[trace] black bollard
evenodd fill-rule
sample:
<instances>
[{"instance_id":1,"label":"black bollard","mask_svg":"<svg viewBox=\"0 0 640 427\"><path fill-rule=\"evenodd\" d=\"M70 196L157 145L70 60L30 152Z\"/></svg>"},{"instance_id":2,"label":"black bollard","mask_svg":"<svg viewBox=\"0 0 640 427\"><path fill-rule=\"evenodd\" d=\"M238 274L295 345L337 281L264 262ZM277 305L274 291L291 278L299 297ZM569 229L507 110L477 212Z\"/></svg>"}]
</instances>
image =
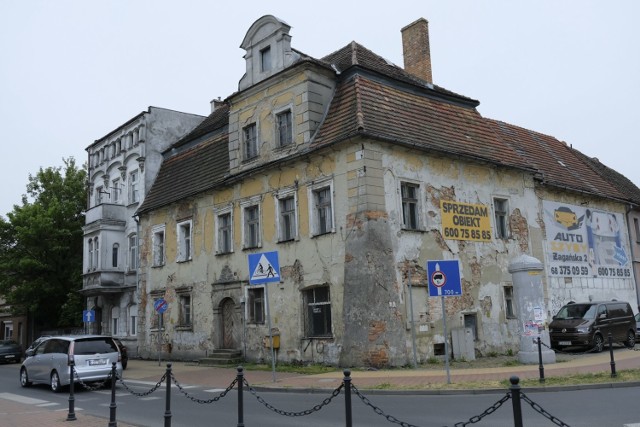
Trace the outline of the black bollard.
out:
<instances>
[{"instance_id":1,"label":"black bollard","mask_svg":"<svg viewBox=\"0 0 640 427\"><path fill-rule=\"evenodd\" d=\"M67 421L74 421L77 419L75 413L74 404L75 406L74 387L74 361L70 359L69 364L70 384L69 388L70 392L69 393L69 407L68 412Z\"/></svg>"},{"instance_id":2,"label":"black bollard","mask_svg":"<svg viewBox=\"0 0 640 427\"><path fill-rule=\"evenodd\" d=\"M617 376L615 363L613 351L613 346L612 344L613 340L611 332L609 332L608 337L608 341L610 353L610 357L611 363L610 361L611 369L611 377L613 378Z\"/></svg>"},{"instance_id":3,"label":"black bollard","mask_svg":"<svg viewBox=\"0 0 640 427\"><path fill-rule=\"evenodd\" d=\"M107 427L117 427L116 414L116 403L115 399L116 395L116 382L117 378L116 369L116 362L112 362L111 381L111 392L110 415L110 419Z\"/></svg>"},{"instance_id":4,"label":"black bollard","mask_svg":"<svg viewBox=\"0 0 640 427\"><path fill-rule=\"evenodd\" d=\"M542 358L541 338L538 335L537 341L539 360L539 382L541 383L545 382L544 372L544 368Z\"/></svg>"},{"instance_id":5,"label":"black bollard","mask_svg":"<svg viewBox=\"0 0 640 427\"><path fill-rule=\"evenodd\" d=\"M172 382L171 373L171 363L168 363L166 370L166 408L164 416L164 427L171 427L171 417L172 417L170 408L171 400L171 380Z\"/></svg>"},{"instance_id":6,"label":"black bollard","mask_svg":"<svg viewBox=\"0 0 640 427\"><path fill-rule=\"evenodd\" d=\"M237 370L237 375L238 397L238 401L237 405L238 409L238 418L237 427L244 427L243 416L243 387L244 383L243 374L243 367L238 365Z\"/></svg>"},{"instance_id":7,"label":"black bollard","mask_svg":"<svg viewBox=\"0 0 640 427\"><path fill-rule=\"evenodd\" d=\"M521 390L519 384L519 377L515 376L510 377L511 386L510 386L514 418L514 427L523 427L522 415L521 404L521 398L520 394Z\"/></svg>"},{"instance_id":8,"label":"black bollard","mask_svg":"<svg viewBox=\"0 0 640 427\"><path fill-rule=\"evenodd\" d=\"M344 376L343 380L345 392L345 407L346 427L352 427L352 418L351 395L351 374L350 370L346 369L343 372Z\"/></svg>"}]
</instances>

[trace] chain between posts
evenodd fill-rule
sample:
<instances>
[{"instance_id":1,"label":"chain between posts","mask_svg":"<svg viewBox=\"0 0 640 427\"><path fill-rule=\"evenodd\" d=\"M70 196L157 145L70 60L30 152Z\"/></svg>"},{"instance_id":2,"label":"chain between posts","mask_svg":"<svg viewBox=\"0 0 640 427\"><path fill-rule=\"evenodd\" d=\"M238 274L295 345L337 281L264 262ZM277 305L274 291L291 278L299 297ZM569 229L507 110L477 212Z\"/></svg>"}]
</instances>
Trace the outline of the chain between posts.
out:
<instances>
[{"instance_id":1,"label":"chain between posts","mask_svg":"<svg viewBox=\"0 0 640 427\"><path fill-rule=\"evenodd\" d=\"M197 398L189 394L185 390L177 380L171 372L171 378L173 382L181 393L186 397L192 401L201 404L208 404L219 401L220 399L225 397L228 393L230 391L234 388L238 381L237 378L233 380L229 386L217 396L213 398L205 400Z\"/></svg>"},{"instance_id":2,"label":"chain between posts","mask_svg":"<svg viewBox=\"0 0 640 427\"><path fill-rule=\"evenodd\" d=\"M284 411L277 408L265 401L262 397L257 394L256 390L252 388L248 382L243 378L243 383L248 389L253 396L262 404L268 409L280 415L292 417L305 416L321 410L325 406L329 404L335 397L339 395L341 391L344 386L344 382L339 386L332 392L330 397L324 399L321 404L317 404L311 409L307 409L302 411L296 412L288 411Z\"/></svg>"},{"instance_id":3,"label":"chain between posts","mask_svg":"<svg viewBox=\"0 0 640 427\"><path fill-rule=\"evenodd\" d=\"M558 426L565 427L571 427L562 421L558 418L552 415L541 407L540 405L534 402L530 399L525 394L521 392L520 395L521 399L530 405L532 409L542 415L553 423Z\"/></svg>"},{"instance_id":4,"label":"chain between posts","mask_svg":"<svg viewBox=\"0 0 640 427\"><path fill-rule=\"evenodd\" d=\"M85 389L89 391L95 391L100 389L104 387L112 378L111 373L109 373L107 379L102 381L96 382L91 385L84 383L79 376L74 366L72 366L73 373L74 377L74 382L76 382L80 385Z\"/></svg>"},{"instance_id":5,"label":"chain between posts","mask_svg":"<svg viewBox=\"0 0 640 427\"><path fill-rule=\"evenodd\" d=\"M159 380L154 387L153 387L149 390L145 392L141 393L136 392L129 387L124 381L122 378L118 378L119 381L123 386L129 393L138 397L145 397L151 394L161 387L166 379L166 372Z\"/></svg>"}]
</instances>

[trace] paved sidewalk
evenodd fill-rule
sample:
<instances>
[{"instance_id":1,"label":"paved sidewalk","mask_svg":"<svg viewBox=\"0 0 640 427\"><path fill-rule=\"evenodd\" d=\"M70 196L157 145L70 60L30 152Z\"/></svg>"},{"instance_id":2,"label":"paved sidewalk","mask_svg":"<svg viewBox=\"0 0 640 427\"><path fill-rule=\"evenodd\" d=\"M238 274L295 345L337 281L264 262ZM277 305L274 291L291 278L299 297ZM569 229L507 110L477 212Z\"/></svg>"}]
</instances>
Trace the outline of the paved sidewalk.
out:
<instances>
[{"instance_id":1,"label":"paved sidewalk","mask_svg":"<svg viewBox=\"0 0 640 427\"><path fill-rule=\"evenodd\" d=\"M539 365L520 366L506 366L494 368L478 368L450 369L451 385L447 384L446 369L433 369L351 370L352 383L361 390L384 388L385 393L391 390L402 390L406 393L448 393L455 389L460 390L460 383L479 381L504 381L515 375L522 379L529 378L539 378ZM167 363L171 363L171 371L175 380L182 385L199 385L214 388L227 388L236 377L238 369L200 366L196 363L144 360L130 360L128 368L123 374L123 381L147 382L150 388L161 380L167 371ZM76 421L67 421L68 407L55 410L27 403L14 401L0 394L0 425L8 427L29 427L36 426L59 427L104 427L108 425L109 412L106 407L104 417L91 416L80 410L75 411ZM266 389L319 391L326 392L339 386L344 376L342 371L315 375L305 375L276 372L274 383L272 371L244 371L245 378L252 387ZM564 362L544 365L545 378L559 377L577 373L611 372L610 353L606 351L598 354L589 354ZM640 352L617 348L614 352L617 371L640 368ZM16 394L25 395L29 394L20 388L16 381ZM438 390L425 390L434 384L439 384ZM136 427L117 421L118 427Z\"/></svg>"}]
</instances>

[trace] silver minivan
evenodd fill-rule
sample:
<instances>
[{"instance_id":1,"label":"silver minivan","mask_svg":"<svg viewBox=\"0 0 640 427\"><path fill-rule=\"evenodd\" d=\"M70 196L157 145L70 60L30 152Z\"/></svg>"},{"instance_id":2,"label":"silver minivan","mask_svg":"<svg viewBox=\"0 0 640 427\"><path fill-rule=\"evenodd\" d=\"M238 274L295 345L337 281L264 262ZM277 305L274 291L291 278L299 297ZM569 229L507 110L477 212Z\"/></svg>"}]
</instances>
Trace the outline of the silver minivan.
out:
<instances>
[{"instance_id":1,"label":"silver minivan","mask_svg":"<svg viewBox=\"0 0 640 427\"><path fill-rule=\"evenodd\" d=\"M47 337L34 348L27 351L20 370L20 383L22 387L27 387L34 383L40 383L49 384L52 391L59 392L62 387L70 384L70 362L74 361L75 381L85 383L109 380L112 369L112 364L116 362L116 373L119 378L122 373L121 356L117 345L112 337L95 335L81 335L79 336L57 336Z\"/></svg>"}]
</instances>

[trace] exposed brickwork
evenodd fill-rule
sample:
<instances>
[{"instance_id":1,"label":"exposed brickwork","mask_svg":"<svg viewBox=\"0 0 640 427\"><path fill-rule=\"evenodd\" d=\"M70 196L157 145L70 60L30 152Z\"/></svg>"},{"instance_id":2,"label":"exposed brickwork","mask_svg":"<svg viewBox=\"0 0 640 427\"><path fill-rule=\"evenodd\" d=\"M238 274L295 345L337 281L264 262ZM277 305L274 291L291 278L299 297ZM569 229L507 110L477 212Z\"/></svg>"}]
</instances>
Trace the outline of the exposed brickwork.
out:
<instances>
[{"instance_id":1,"label":"exposed brickwork","mask_svg":"<svg viewBox=\"0 0 640 427\"><path fill-rule=\"evenodd\" d=\"M401 29L402 34L402 38L404 62L404 67L406 71L430 83L433 82L432 74L428 28L428 21L422 18Z\"/></svg>"},{"instance_id":2,"label":"exposed brickwork","mask_svg":"<svg viewBox=\"0 0 640 427\"><path fill-rule=\"evenodd\" d=\"M511 231L513 235L518 242L520 249L522 253L529 253L529 229L527 220L521 213L520 209L515 208L509 218Z\"/></svg>"}]
</instances>

